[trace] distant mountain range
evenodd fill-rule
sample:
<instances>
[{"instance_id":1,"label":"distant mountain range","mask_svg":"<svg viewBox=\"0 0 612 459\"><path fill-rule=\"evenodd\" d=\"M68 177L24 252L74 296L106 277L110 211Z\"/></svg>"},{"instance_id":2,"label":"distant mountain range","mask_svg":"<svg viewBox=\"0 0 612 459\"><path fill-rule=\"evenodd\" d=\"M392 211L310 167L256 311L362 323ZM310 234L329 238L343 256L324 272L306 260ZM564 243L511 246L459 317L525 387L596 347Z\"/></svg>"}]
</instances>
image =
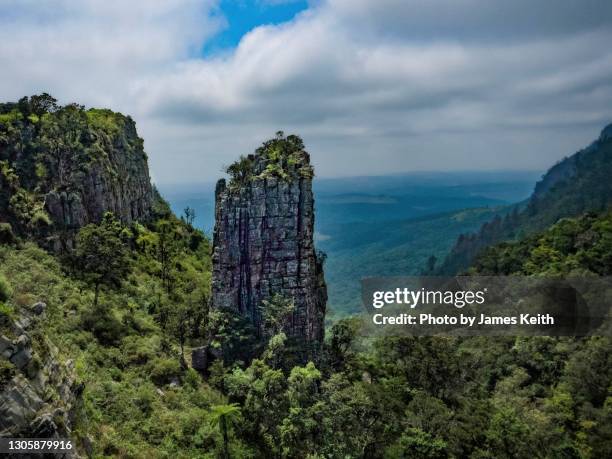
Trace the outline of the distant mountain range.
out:
<instances>
[{"instance_id":1,"label":"distant mountain range","mask_svg":"<svg viewBox=\"0 0 612 459\"><path fill-rule=\"evenodd\" d=\"M518 204L502 218L499 214L491 220L483 224L478 232L461 235L437 272L441 274L452 274L466 269L474 259L484 248L501 241L519 239L526 235L545 229L562 218L579 216L587 212L598 212L608 209L612 200L612 123L603 129L598 139L585 148L559 162L550 169L537 184L534 191L527 201Z\"/></svg>"}]
</instances>

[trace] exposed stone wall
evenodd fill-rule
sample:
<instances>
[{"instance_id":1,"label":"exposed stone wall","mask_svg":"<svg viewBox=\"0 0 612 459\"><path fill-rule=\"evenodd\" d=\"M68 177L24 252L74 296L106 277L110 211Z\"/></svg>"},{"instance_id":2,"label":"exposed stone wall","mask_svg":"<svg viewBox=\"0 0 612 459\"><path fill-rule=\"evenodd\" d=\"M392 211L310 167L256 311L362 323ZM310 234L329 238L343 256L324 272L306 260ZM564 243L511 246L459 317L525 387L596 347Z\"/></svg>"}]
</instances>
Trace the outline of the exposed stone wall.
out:
<instances>
[{"instance_id":1,"label":"exposed stone wall","mask_svg":"<svg viewBox=\"0 0 612 459\"><path fill-rule=\"evenodd\" d=\"M321 343L324 335L324 319L327 296L321 261L317 256L313 242L314 220L314 202L312 190L312 175L304 174L303 170L312 171L307 153L302 151L292 157L290 164L285 164L282 177L264 173L271 160L263 155L253 155L248 158L252 168L249 178L242 183L219 181L216 190L216 199L212 285L213 307L232 309L250 320L262 334L261 311L262 300L268 300L275 294L294 300L295 308L285 328L290 336L304 339L311 343Z\"/></svg>"},{"instance_id":2,"label":"exposed stone wall","mask_svg":"<svg viewBox=\"0 0 612 459\"><path fill-rule=\"evenodd\" d=\"M108 110L94 109L86 110L82 107L71 105L63 107L56 106L43 114L30 115L27 99L23 106L16 104L0 104L0 112L4 111L5 119L0 125L0 221L16 235L37 240L46 247L57 251L72 248L76 232L86 224L100 222L105 212L111 211L124 223L147 220L151 217L154 198L143 141L138 135L133 118Z\"/></svg>"},{"instance_id":3,"label":"exposed stone wall","mask_svg":"<svg viewBox=\"0 0 612 459\"><path fill-rule=\"evenodd\" d=\"M147 221L151 215L153 199L153 191L150 179L147 158L137 134L134 122L126 117L123 131L116 139L104 158L92 160L88 165L86 173L72 175L70 183L65 189L52 189L45 195L45 208L54 224L51 233L52 248L59 249L62 242L71 245L73 233L89 223L101 221L105 212L111 211L124 223L128 224L134 221Z\"/></svg>"}]
</instances>

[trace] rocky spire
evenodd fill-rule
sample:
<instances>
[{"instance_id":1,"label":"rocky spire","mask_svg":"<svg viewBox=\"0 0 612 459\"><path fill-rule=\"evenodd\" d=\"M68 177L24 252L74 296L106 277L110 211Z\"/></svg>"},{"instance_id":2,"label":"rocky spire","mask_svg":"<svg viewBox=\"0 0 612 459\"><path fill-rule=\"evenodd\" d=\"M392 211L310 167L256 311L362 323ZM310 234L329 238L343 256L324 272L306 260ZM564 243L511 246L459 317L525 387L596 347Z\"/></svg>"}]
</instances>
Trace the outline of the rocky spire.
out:
<instances>
[{"instance_id":1,"label":"rocky spire","mask_svg":"<svg viewBox=\"0 0 612 459\"><path fill-rule=\"evenodd\" d=\"M324 319L327 296L321 257L317 255L313 242L314 204L312 189L313 170L301 139L296 136L284 137L280 132L276 138L263 144L253 155L243 157L227 169L231 177L228 183L223 179L217 183L213 256L213 276L212 287L213 307L231 309L249 320L260 335L265 334L262 322L263 302L278 295L294 302L293 311L287 319L284 329L290 337L302 339L311 344L321 343L324 335Z\"/></svg>"}]
</instances>

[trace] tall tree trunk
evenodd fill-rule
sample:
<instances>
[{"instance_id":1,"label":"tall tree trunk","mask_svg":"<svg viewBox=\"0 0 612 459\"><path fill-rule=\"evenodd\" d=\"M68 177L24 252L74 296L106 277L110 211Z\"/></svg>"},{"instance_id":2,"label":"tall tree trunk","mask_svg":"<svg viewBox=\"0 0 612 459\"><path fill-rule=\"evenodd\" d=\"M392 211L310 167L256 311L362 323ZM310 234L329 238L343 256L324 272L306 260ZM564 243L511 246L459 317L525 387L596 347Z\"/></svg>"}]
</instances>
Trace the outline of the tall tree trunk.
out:
<instances>
[{"instance_id":1,"label":"tall tree trunk","mask_svg":"<svg viewBox=\"0 0 612 459\"><path fill-rule=\"evenodd\" d=\"M224 415L220 420L220 424L222 433L223 441L223 458L226 459L230 459L229 448L229 442L227 425L226 420Z\"/></svg>"}]
</instances>

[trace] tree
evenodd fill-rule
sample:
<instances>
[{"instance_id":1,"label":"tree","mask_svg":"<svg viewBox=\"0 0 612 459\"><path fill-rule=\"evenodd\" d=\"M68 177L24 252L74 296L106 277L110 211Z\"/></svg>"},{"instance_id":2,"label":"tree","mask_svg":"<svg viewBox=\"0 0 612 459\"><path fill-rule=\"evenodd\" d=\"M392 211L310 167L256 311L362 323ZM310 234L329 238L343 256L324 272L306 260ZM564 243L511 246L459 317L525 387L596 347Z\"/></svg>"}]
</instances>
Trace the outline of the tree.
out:
<instances>
[{"instance_id":1,"label":"tree","mask_svg":"<svg viewBox=\"0 0 612 459\"><path fill-rule=\"evenodd\" d=\"M352 317L350 318L344 318L335 323L331 328L331 336L329 340L328 353L331 366L335 369L342 369L353 360L355 354L351 351L351 347L355 341L362 323L359 318Z\"/></svg>"},{"instance_id":2,"label":"tree","mask_svg":"<svg viewBox=\"0 0 612 459\"><path fill-rule=\"evenodd\" d=\"M176 232L175 227L170 220L163 219L158 221L156 227L158 239L157 242L157 258L161 266L161 271L160 275L163 287L169 295L170 294L172 285L172 272L175 265L177 256L179 251L179 246L178 242L179 236Z\"/></svg>"},{"instance_id":3,"label":"tree","mask_svg":"<svg viewBox=\"0 0 612 459\"><path fill-rule=\"evenodd\" d=\"M232 404L217 405L211 406L211 423L214 425L218 425L223 439L223 459L230 459L229 448L229 437L228 432L238 420L240 417L241 411L237 403L230 403Z\"/></svg>"},{"instance_id":4,"label":"tree","mask_svg":"<svg viewBox=\"0 0 612 459\"><path fill-rule=\"evenodd\" d=\"M59 107L57 103L57 99L51 96L47 93L43 93L39 95L35 95L31 96L29 100L32 113L40 117L46 113L53 112L57 111Z\"/></svg>"},{"instance_id":5,"label":"tree","mask_svg":"<svg viewBox=\"0 0 612 459\"><path fill-rule=\"evenodd\" d=\"M287 397L287 379L282 370L272 368L261 359L254 359L249 367L245 370L237 367L230 373L224 377L224 385L231 400L241 403L244 416L244 420L240 430L241 435L257 446L260 451L262 457L280 457L281 443L280 426L289 409Z\"/></svg>"},{"instance_id":6,"label":"tree","mask_svg":"<svg viewBox=\"0 0 612 459\"><path fill-rule=\"evenodd\" d=\"M52 118L42 118L40 132L38 138L38 154L37 158L43 165L48 172L56 178L59 188L65 187L70 181L72 174L79 171L89 160L86 146L88 142L87 138L88 126L87 117L82 107L72 104L57 110Z\"/></svg>"},{"instance_id":7,"label":"tree","mask_svg":"<svg viewBox=\"0 0 612 459\"><path fill-rule=\"evenodd\" d=\"M252 175L253 160L249 157L241 156L238 161L235 162L226 168L226 173L230 174L230 187L238 187L248 182Z\"/></svg>"},{"instance_id":8,"label":"tree","mask_svg":"<svg viewBox=\"0 0 612 459\"><path fill-rule=\"evenodd\" d=\"M385 457L391 458L442 459L448 457L447 446L443 440L437 438L433 438L430 434L419 429L413 428L409 428L402 435L397 442L385 451Z\"/></svg>"},{"instance_id":9,"label":"tree","mask_svg":"<svg viewBox=\"0 0 612 459\"><path fill-rule=\"evenodd\" d=\"M306 457L317 452L317 448L321 441L321 407L319 401L319 388L322 377L321 373L315 366L313 362L309 362L305 367L293 367L288 379L287 396L289 404L289 411L282 423L280 428L282 445L284 454L289 457L295 456Z\"/></svg>"},{"instance_id":10,"label":"tree","mask_svg":"<svg viewBox=\"0 0 612 459\"><path fill-rule=\"evenodd\" d=\"M82 228L79 232L76 239L75 263L78 275L93 287L95 292L94 301L94 309L98 304L100 288L102 285L118 287L129 272L131 267L127 246L121 238L122 226L112 213L106 212L100 225L90 224Z\"/></svg>"},{"instance_id":11,"label":"tree","mask_svg":"<svg viewBox=\"0 0 612 459\"><path fill-rule=\"evenodd\" d=\"M286 298L279 294L275 294L268 300L263 300L259 308L262 318L262 324L265 333L270 333L271 336L278 334L283 331L288 321L289 316L293 311L295 306L293 300Z\"/></svg>"},{"instance_id":12,"label":"tree","mask_svg":"<svg viewBox=\"0 0 612 459\"><path fill-rule=\"evenodd\" d=\"M184 208L184 219L187 224L191 226L193 226L193 224L196 214L194 209L188 206Z\"/></svg>"},{"instance_id":13,"label":"tree","mask_svg":"<svg viewBox=\"0 0 612 459\"><path fill-rule=\"evenodd\" d=\"M188 303L181 301L177 301L169 311L169 328L174 337L178 340L180 348L180 363L183 368L187 368L184 356L184 348L188 335L192 328L192 324L194 319L194 314Z\"/></svg>"}]
</instances>

